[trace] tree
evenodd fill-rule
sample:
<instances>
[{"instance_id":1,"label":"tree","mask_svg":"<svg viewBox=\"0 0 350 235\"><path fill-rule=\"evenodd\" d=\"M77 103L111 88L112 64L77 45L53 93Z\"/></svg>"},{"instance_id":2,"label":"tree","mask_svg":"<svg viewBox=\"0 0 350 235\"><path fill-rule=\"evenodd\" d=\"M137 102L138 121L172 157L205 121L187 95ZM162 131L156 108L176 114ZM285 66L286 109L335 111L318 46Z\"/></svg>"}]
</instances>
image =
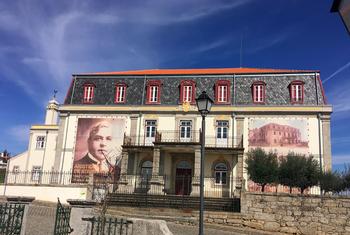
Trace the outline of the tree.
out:
<instances>
[{"instance_id":1,"label":"tree","mask_svg":"<svg viewBox=\"0 0 350 235\"><path fill-rule=\"evenodd\" d=\"M277 155L271 152L267 153L261 148L257 148L249 151L247 154L248 157L245 162L247 166L246 167L247 171L249 175L250 179L262 187L262 192L264 192L266 184L276 183L278 179L278 166Z\"/></svg>"},{"instance_id":2,"label":"tree","mask_svg":"<svg viewBox=\"0 0 350 235\"><path fill-rule=\"evenodd\" d=\"M286 156L281 159L279 170L279 182L283 185L290 187L290 193L292 192L292 188L296 187L300 188L302 195L304 190L310 187L317 185L319 179L320 173L319 164L312 156L306 157L302 155L291 152Z\"/></svg>"},{"instance_id":3,"label":"tree","mask_svg":"<svg viewBox=\"0 0 350 235\"><path fill-rule=\"evenodd\" d=\"M343 190L345 185L344 186L344 181L342 175L337 172L328 171L326 172L322 172L320 175L320 186L322 191L324 191L324 193L331 192L339 192Z\"/></svg>"},{"instance_id":4,"label":"tree","mask_svg":"<svg viewBox=\"0 0 350 235\"><path fill-rule=\"evenodd\" d=\"M346 165L345 164L345 169L342 173L342 177L344 185L344 188L342 189L350 190L350 164Z\"/></svg>"}]
</instances>

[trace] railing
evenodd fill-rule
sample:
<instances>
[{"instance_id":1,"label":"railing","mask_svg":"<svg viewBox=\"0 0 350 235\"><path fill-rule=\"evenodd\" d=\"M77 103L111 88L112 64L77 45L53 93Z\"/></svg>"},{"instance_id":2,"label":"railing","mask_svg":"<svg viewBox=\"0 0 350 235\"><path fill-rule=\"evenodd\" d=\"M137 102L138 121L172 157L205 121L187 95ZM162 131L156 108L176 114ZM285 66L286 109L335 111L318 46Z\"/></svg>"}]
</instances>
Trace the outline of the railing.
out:
<instances>
[{"instance_id":1,"label":"railing","mask_svg":"<svg viewBox=\"0 0 350 235\"><path fill-rule=\"evenodd\" d=\"M6 177L5 184L17 184L48 185L57 184L61 185L82 184L87 184L90 176L90 174L86 172L70 172L48 171L8 171Z\"/></svg>"},{"instance_id":2,"label":"railing","mask_svg":"<svg viewBox=\"0 0 350 235\"><path fill-rule=\"evenodd\" d=\"M201 139L201 135L200 131L180 132L182 131L157 131L154 137L149 137L142 135L130 136L124 135L124 139L123 146L152 146L156 143L181 144L199 144ZM218 138L215 136L210 136L206 135L205 140L205 146L215 148L231 148L242 147L242 137L236 137Z\"/></svg>"},{"instance_id":3,"label":"railing","mask_svg":"<svg viewBox=\"0 0 350 235\"><path fill-rule=\"evenodd\" d=\"M171 177L166 175L162 176L157 176L125 175L121 175L119 182L119 186L115 193L128 194L146 194L169 195L176 195L181 196L185 195L190 196L199 196L199 184L200 180L199 177L187 176L177 176ZM218 182L216 178L212 177L204 177L204 197L221 198L225 197L228 198L233 197L233 194L236 188L240 183L240 181L236 179L228 176L225 180L221 179L224 184Z\"/></svg>"},{"instance_id":4,"label":"railing","mask_svg":"<svg viewBox=\"0 0 350 235\"><path fill-rule=\"evenodd\" d=\"M87 221L91 223L91 229L90 234L93 235L113 235L111 234L127 235L131 233L128 231L132 231L132 227L133 222L129 220L110 217L103 217L105 218L97 217L93 217L89 218L82 218L83 221Z\"/></svg>"},{"instance_id":5,"label":"railing","mask_svg":"<svg viewBox=\"0 0 350 235\"><path fill-rule=\"evenodd\" d=\"M10 204L6 203L4 204L0 204L0 234L4 234L19 235L21 234L21 230L22 226L24 212L25 206L24 204Z\"/></svg>"},{"instance_id":6,"label":"railing","mask_svg":"<svg viewBox=\"0 0 350 235\"><path fill-rule=\"evenodd\" d=\"M61 204L59 198L58 200L56 212L56 215L54 231L54 235L67 235L73 232L73 230L70 225L71 207L69 206L64 206Z\"/></svg>"}]
</instances>

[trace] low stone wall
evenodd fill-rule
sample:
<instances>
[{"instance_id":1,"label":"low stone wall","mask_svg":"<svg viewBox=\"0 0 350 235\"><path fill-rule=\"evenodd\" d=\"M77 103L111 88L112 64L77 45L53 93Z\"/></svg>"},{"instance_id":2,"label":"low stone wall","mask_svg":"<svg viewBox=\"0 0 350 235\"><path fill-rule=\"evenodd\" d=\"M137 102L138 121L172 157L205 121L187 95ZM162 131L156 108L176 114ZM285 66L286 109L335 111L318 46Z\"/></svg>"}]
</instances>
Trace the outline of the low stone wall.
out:
<instances>
[{"instance_id":1,"label":"low stone wall","mask_svg":"<svg viewBox=\"0 0 350 235\"><path fill-rule=\"evenodd\" d=\"M323 234L350 234L350 198L331 196L325 196L307 195L305 196L292 194L258 193L242 192L241 209L241 213L213 211L204 211L204 217L205 223L209 224L227 226L231 227L233 231L254 231L253 234L285 234L310 234L314 235ZM136 208L118 207L111 210L112 214L116 214L130 217L135 216L173 221L180 223L196 225L198 222L198 211L189 209L185 210L180 210L160 208Z\"/></svg>"},{"instance_id":2,"label":"low stone wall","mask_svg":"<svg viewBox=\"0 0 350 235\"><path fill-rule=\"evenodd\" d=\"M241 224L248 227L266 231L287 233L296 234L350 234L350 198L330 196L322 196L309 195L305 196L285 194L249 193L242 193L241 208ZM233 221L236 223L240 221ZM230 221L227 219L227 223Z\"/></svg>"}]
</instances>

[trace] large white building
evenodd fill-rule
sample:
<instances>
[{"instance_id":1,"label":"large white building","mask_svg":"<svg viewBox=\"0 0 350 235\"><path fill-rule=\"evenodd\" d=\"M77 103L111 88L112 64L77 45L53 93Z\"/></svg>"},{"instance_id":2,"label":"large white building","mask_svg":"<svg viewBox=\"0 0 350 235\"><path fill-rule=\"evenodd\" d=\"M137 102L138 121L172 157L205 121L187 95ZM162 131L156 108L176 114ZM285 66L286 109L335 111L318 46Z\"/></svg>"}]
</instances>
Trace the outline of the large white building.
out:
<instances>
[{"instance_id":1,"label":"large white building","mask_svg":"<svg viewBox=\"0 0 350 235\"><path fill-rule=\"evenodd\" d=\"M257 186L250 183L244 169L244 153L252 148L260 147L267 150L276 151L280 156L291 151L314 156L326 170L331 169L330 118L332 107L327 104L318 71L241 68L229 68L227 69L188 69L150 70L80 74L74 75L64 103L59 105L54 99L50 101L47 107L44 125L32 125L30 132L28 150L10 160L8 168L12 173L8 176L6 194L18 193L18 184L31 186L24 194L41 194L36 189L55 188L74 197L85 198L89 197L88 183L89 174L103 171L120 173L118 191L127 191L148 190L155 194L198 195L200 150L200 138L201 117L196 108L195 99L202 91L206 91L215 102L206 120L206 133L205 184L207 196L231 197L238 194L242 188L253 190ZM100 152L107 160L100 161L90 153L92 140L101 129L109 127L112 132L105 142L99 142ZM38 185L33 192L32 185ZM66 185L63 189L59 185ZM28 172L23 176L22 172Z\"/></svg>"}]
</instances>

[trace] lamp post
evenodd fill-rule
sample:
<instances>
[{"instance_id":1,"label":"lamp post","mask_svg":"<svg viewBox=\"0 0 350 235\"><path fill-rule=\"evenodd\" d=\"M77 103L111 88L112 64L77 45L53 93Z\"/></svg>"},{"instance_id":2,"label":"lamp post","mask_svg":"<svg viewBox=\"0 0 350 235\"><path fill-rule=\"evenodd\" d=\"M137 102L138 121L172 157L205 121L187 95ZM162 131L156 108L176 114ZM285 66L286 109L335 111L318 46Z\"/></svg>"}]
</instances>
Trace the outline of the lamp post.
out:
<instances>
[{"instance_id":1,"label":"lamp post","mask_svg":"<svg viewBox=\"0 0 350 235\"><path fill-rule=\"evenodd\" d=\"M201 150L200 171L200 206L199 227L199 235L203 235L203 223L204 201L204 168L205 146L205 119L206 115L210 112L213 101L206 93L204 90L202 93L196 100L198 110L201 114L202 118L202 123L201 144Z\"/></svg>"}]
</instances>

